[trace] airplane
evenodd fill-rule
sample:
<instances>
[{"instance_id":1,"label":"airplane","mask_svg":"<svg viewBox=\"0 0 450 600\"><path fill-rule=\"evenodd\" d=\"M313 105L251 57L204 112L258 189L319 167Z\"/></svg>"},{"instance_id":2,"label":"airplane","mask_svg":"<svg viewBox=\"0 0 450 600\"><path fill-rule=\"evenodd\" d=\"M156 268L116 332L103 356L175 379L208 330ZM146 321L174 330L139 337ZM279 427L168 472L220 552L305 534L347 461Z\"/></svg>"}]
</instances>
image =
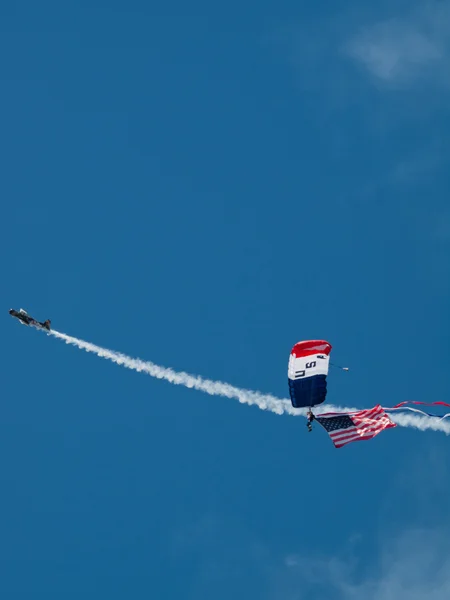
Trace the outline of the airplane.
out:
<instances>
[{"instance_id":1,"label":"airplane","mask_svg":"<svg viewBox=\"0 0 450 600\"><path fill-rule=\"evenodd\" d=\"M42 322L37 321L29 315L24 309L20 308L18 312L14 309L10 309L9 312L10 315L18 319L20 323L24 325L33 326L39 329L45 329L50 331L51 321L49 320Z\"/></svg>"}]
</instances>

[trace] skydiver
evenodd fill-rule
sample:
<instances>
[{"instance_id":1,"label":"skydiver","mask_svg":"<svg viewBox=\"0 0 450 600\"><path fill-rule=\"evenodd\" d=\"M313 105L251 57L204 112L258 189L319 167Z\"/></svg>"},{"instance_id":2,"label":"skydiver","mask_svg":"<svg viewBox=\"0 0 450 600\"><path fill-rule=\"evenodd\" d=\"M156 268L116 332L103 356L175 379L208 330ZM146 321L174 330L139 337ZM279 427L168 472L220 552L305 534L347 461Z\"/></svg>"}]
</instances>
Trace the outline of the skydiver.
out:
<instances>
[{"instance_id":1,"label":"skydiver","mask_svg":"<svg viewBox=\"0 0 450 600\"><path fill-rule=\"evenodd\" d=\"M307 414L307 424L308 432L311 432L312 430L312 423L315 418L314 414L313 414L311 409L310 408Z\"/></svg>"}]
</instances>

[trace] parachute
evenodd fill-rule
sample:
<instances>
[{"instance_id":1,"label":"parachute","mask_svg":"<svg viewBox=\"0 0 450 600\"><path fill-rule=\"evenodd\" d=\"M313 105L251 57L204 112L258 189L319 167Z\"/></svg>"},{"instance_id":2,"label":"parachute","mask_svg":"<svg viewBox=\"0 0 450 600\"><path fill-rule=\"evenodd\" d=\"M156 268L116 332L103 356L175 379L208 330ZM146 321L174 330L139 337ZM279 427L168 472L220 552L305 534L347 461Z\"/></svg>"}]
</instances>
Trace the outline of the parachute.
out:
<instances>
[{"instance_id":1,"label":"parachute","mask_svg":"<svg viewBox=\"0 0 450 600\"><path fill-rule=\"evenodd\" d=\"M320 404L324 402L327 394L327 378L329 366L329 357L332 347L327 341L321 340L299 341L292 349L289 361L288 370L288 376L289 388L292 405L297 408L312 407Z\"/></svg>"}]
</instances>

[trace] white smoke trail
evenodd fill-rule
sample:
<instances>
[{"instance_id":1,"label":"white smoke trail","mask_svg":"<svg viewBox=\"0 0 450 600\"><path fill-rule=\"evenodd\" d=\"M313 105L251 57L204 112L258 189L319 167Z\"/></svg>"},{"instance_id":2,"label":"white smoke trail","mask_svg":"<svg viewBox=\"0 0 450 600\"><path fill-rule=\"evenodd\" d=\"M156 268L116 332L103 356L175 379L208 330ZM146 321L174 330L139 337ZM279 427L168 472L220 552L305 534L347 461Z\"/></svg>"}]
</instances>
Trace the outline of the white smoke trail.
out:
<instances>
[{"instance_id":1,"label":"white smoke trail","mask_svg":"<svg viewBox=\"0 0 450 600\"><path fill-rule=\"evenodd\" d=\"M50 334L70 344L132 370L146 373L153 377L166 380L173 384L196 389L214 395L237 399L242 403L258 406L261 410L268 410L277 414L289 414L294 415L305 414L306 410L295 409L288 400L282 400L270 395L261 394L257 392L238 388L225 383L206 379L183 372L177 372L170 368L163 367L148 361L132 358L120 353L106 349L53 330L50 330Z\"/></svg>"},{"instance_id":2,"label":"white smoke trail","mask_svg":"<svg viewBox=\"0 0 450 600\"><path fill-rule=\"evenodd\" d=\"M100 347L91 343L72 337L54 330L50 330L49 334L81 349L111 361L126 368L147 374L158 379L163 379L173 384L195 389L210 394L235 399L244 404L254 405L263 410L267 410L279 415L286 414L296 416L305 415L307 410L294 408L290 401L254 391L238 388L222 382L210 380L183 372L177 372L172 369L157 365L151 362L129 357L121 353ZM410 427L424 431L428 429L443 432L450 436L450 422L431 418L408 414L390 414L391 419L403 427ZM326 412L354 412L362 409L338 407L327 404Z\"/></svg>"},{"instance_id":3,"label":"white smoke trail","mask_svg":"<svg viewBox=\"0 0 450 600\"><path fill-rule=\"evenodd\" d=\"M446 435L450 435L450 422L447 420L441 420L437 418L407 414L397 414L388 413L391 420L403 427L411 427L422 431L429 430L444 432Z\"/></svg>"}]
</instances>

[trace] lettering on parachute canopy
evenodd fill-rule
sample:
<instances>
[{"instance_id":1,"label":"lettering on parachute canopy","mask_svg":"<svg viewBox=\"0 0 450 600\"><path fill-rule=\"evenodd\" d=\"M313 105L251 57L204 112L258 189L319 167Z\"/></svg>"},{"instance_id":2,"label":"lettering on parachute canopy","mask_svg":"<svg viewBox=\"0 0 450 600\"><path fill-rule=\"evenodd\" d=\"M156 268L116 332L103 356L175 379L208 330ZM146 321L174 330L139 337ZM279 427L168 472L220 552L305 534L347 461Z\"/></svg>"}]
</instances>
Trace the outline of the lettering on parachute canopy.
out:
<instances>
[{"instance_id":1,"label":"lettering on parachute canopy","mask_svg":"<svg viewBox=\"0 0 450 600\"><path fill-rule=\"evenodd\" d=\"M304 377L306 374L306 369L314 368L316 365L317 364L316 361L314 361L306 363L305 368L304 370L296 371L295 373L296 379Z\"/></svg>"}]
</instances>

